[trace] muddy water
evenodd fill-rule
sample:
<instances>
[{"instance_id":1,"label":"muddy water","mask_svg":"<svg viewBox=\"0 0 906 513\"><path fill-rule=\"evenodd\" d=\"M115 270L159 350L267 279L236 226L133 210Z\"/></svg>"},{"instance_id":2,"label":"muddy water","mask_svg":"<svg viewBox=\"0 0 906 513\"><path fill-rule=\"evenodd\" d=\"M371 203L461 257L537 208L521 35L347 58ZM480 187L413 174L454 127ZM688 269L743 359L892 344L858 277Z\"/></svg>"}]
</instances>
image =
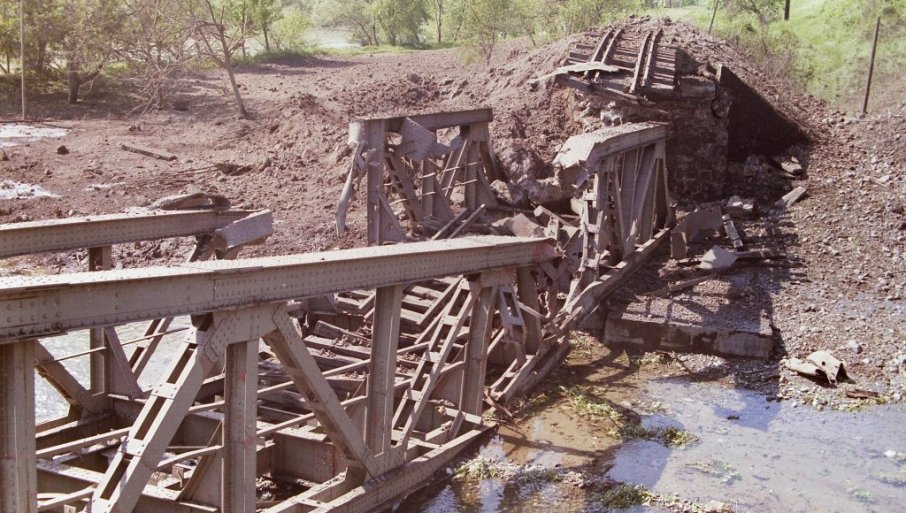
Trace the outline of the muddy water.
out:
<instances>
[{"instance_id":1,"label":"muddy water","mask_svg":"<svg viewBox=\"0 0 906 513\"><path fill-rule=\"evenodd\" d=\"M171 360L185 332L177 332L164 337L139 379L139 384L146 389L159 381ZM68 410L68 405L59 393L40 376L36 375L35 387L36 413L36 421L40 422L57 418L66 414ZM79 331L56 337L42 339L42 344L57 358L84 352L89 350L88 331ZM89 355L62 360L62 364L84 387L88 388L89 364ZM116 330L122 342L126 342L143 335L146 325L142 323L125 325ZM189 326L189 319L184 317L175 319L168 330L173 330ZM127 346L125 350L127 355L131 354L132 346Z\"/></svg>"},{"instance_id":2,"label":"muddy water","mask_svg":"<svg viewBox=\"0 0 906 513\"><path fill-rule=\"evenodd\" d=\"M10 180L0 180L0 200L20 199L42 197L59 197L59 195L47 190L40 185L34 184L23 183Z\"/></svg>"},{"instance_id":3,"label":"muddy water","mask_svg":"<svg viewBox=\"0 0 906 513\"><path fill-rule=\"evenodd\" d=\"M675 378L649 382L642 387L642 393L661 402L667 411L646 417L643 424L681 427L695 434L702 441L682 449L670 449L655 442L636 440L623 444L609 463L607 475L618 481L636 483L663 494L675 493L701 503L716 499L733 505L735 511L822 512L902 511L906 500L906 488L884 482L895 476L906 479L906 462L899 459L906 454L906 408L899 406L881 406L862 413L824 412L786 402L767 402L762 395L738 389L728 389L708 383L693 383Z\"/></svg>"},{"instance_id":4,"label":"muddy water","mask_svg":"<svg viewBox=\"0 0 906 513\"><path fill-rule=\"evenodd\" d=\"M45 127L16 123L0 124L0 148L15 146L43 138L57 138L65 136L69 131L68 129L55 127Z\"/></svg>"},{"instance_id":5,"label":"muddy water","mask_svg":"<svg viewBox=\"0 0 906 513\"><path fill-rule=\"evenodd\" d=\"M624 412L637 412L644 428L673 427L695 435L700 441L679 447L668 447L659 441L635 439L617 440L608 435L609 421L593 420L574 414L568 401L558 399L515 425L503 426L498 436L481 448L479 455L502 466L539 466L556 472L557 478L528 479L496 476L467 480L451 476L436 485L405 500L398 512L520 513L525 512L596 512L609 510L589 486L569 481L570 469L592 480L640 485L660 497L676 496L699 506L715 499L731 506L735 512L903 512L906 497L906 407L882 406L858 413L826 412L788 402L768 402L764 395L713 381L693 381L688 377L643 369L632 374L595 371L570 379L570 366L561 372L567 380L601 392L598 396ZM625 511L666 511L663 501L659 506L635 506Z\"/></svg>"}]
</instances>

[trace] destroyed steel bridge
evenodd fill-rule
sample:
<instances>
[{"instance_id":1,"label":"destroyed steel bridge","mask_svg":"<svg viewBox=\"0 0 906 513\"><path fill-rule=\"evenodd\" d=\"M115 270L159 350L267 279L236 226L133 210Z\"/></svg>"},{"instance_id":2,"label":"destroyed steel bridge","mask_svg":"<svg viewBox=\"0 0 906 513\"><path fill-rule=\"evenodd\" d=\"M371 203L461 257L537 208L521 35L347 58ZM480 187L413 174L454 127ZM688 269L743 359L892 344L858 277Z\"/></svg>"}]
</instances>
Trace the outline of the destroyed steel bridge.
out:
<instances>
[{"instance_id":1,"label":"destroyed steel bridge","mask_svg":"<svg viewBox=\"0 0 906 513\"><path fill-rule=\"evenodd\" d=\"M0 257L88 249L89 272L0 279L0 471L0 510L23 512L161 513L364 512L386 508L430 481L431 476L495 426L481 415L486 406L502 404L532 387L562 360L569 348L569 333L669 238L675 219L667 172L668 125L654 122L617 124L570 137L556 158L560 182L572 198L566 213L543 208L525 211L501 204L489 183L507 178L498 165L489 133L490 109L353 120L349 128L354 160L338 203L337 231L344 232L347 207L356 200L367 206L367 247L320 253L249 259L237 258L243 247L263 242L272 232L271 212L234 210L209 197L191 196L166 202L164 208L139 215L113 215L0 225ZM633 40L608 31L588 56L572 51L557 80L591 95L627 100L671 88L673 57L656 32ZM195 237L196 246L184 265L114 270L111 246L174 237ZM70 404L67 416L35 425L34 372L47 380ZM138 384L166 336L183 337L163 377L148 389ZM90 332L90 349L76 355L54 356L54 336L78 330ZM256 481L263 476L300 484L286 499L263 502L257 496ZM61 362L78 356L91 360L86 387ZM672 236L676 252L698 228L687 223ZM144 323L142 335L124 341L122 326ZM179 328L176 320L188 317L191 324Z\"/></svg>"}]
</instances>

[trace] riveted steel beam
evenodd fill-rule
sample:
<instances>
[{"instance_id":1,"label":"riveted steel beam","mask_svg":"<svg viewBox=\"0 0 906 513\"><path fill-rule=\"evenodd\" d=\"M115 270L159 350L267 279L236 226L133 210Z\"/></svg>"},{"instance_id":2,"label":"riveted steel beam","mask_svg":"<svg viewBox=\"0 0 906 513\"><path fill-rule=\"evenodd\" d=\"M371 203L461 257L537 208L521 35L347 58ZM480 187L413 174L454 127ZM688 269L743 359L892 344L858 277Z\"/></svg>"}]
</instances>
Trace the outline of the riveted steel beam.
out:
<instances>
[{"instance_id":1,"label":"riveted steel beam","mask_svg":"<svg viewBox=\"0 0 906 513\"><path fill-rule=\"evenodd\" d=\"M114 214L19 223L0 226L0 258L38 253L97 247L136 241L206 234L227 226L248 216L253 212L238 210L221 211L203 210L187 211L167 211L136 215L132 214Z\"/></svg>"},{"instance_id":2,"label":"riveted steel beam","mask_svg":"<svg viewBox=\"0 0 906 513\"><path fill-rule=\"evenodd\" d=\"M52 276L0 278L0 341L55 334L72 330L227 309L265 302L276 302L361 288L374 288L452 275L531 265L554 258L556 254L548 243L539 239L488 236L354 249L280 257L194 263L179 266L94 272Z\"/></svg>"}]
</instances>

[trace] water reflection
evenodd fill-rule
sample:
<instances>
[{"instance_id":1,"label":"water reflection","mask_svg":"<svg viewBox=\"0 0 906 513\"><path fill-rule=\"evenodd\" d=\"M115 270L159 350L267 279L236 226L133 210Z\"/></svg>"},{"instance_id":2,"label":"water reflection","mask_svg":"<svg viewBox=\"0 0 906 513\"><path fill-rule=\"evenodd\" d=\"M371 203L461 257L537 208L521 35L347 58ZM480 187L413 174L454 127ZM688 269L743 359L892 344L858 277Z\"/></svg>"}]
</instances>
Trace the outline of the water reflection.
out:
<instances>
[{"instance_id":1,"label":"water reflection","mask_svg":"<svg viewBox=\"0 0 906 513\"><path fill-rule=\"evenodd\" d=\"M714 500L729 504L735 512L900 512L906 498L906 409L902 405L877 407L860 413L821 412L787 402L768 402L764 395L711 382L694 382L681 378L662 378L640 383L632 393L634 404L658 402L658 412L641 417L644 428L672 427L690 432L700 439L698 443L682 447L668 447L656 440L626 440L613 451L599 451L596 461L576 469L601 479L640 485L661 496L678 496L702 505ZM573 512L606 511L592 492L573 483L547 479L520 479L519 474L514 478L489 477L476 482L452 479L405 500L398 511L412 513L420 511L472 513ZM546 468L557 468L560 452L545 450L531 440L544 436L546 429L535 422L536 418L525 424L529 440L521 441L518 437L494 438L478 454L489 460L518 465L540 464ZM639 506L624 511L665 511L663 507ZM590 435L595 427L587 426Z\"/></svg>"}]
</instances>

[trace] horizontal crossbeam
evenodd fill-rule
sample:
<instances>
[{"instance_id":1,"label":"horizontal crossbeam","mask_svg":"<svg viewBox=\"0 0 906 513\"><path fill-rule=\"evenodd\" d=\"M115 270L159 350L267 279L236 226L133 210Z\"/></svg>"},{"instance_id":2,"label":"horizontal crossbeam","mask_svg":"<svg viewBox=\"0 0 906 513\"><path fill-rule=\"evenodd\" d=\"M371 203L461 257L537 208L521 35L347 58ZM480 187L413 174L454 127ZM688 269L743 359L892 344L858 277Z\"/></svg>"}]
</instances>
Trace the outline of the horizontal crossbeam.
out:
<instances>
[{"instance_id":1,"label":"horizontal crossbeam","mask_svg":"<svg viewBox=\"0 0 906 513\"><path fill-rule=\"evenodd\" d=\"M386 129L392 131L399 131L402 126L403 120L407 118L417 123L428 130L435 130L445 128L450 128L484 122L489 122L493 121L493 111L489 108L476 109L450 112L431 113L390 118L363 118L355 121L357 122L374 121L384 121Z\"/></svg>"},{"instance_id":2,"label":"horizontal crossbeam","mask_svg":"<svg viewBox=\"0 0 906 513\"><path fill-rule=\"evenodd\" d=\"M165 211L138 215L128 214L118 214L28 222L0 226L0 258L30 254L106 246L128 242L197 235L213 232L250 215L251 211L233 210L223 211L201 210L186 211Z\"/></svg>"},{"instance_id":3,"label":"horizontal crossbeam","mask_svg":"<svg viewBox=\"0 0 906 513\"><path fill-rule=\"evenodd\" d=\"M491 236L485 236L277 257L192 263L171 267L157 267L49 276L0 278L0 342L23 338L45 336L75 330L183 315L188 315L357 289L368 289L449 276L539 264L557 256L553 247L543 239Z\"/></svg>"}]
</instances>

